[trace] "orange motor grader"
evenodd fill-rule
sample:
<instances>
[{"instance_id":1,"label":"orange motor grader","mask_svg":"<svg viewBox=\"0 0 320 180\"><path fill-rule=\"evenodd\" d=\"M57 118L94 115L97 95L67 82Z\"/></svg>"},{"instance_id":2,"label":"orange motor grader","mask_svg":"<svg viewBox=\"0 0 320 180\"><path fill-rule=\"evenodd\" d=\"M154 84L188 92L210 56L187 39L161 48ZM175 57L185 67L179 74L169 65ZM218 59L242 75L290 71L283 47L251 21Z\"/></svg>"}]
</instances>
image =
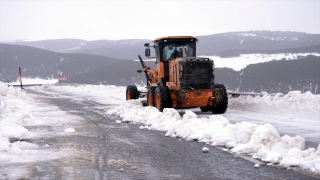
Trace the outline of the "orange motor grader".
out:
<instances>
[{"instance_id":1,"label":"orange motor grader","mask_svg":"<svg viewBox=\"0 0 320 180\"><path fill-rule=\"evenodd\" d=\"M155 39L152 47L149 43L145 43L145 56L150 58L150 47L155 48L155 57L151 57L156 59L157 69L151 69L146 66L140 55L138 56L142 65L142 70L138 70L139 73L144 72L147 80L147 92L138 91L136 85L128 85L126 91L126 98L127 100L145 97L147 98L146 105L150 106L154 106L161 111L165 108L193 108L200 107L202 112L206 112L210 111L216 114L221 114L226 112L228 104L228 97L224 85L215 83L214 68L215 70L214 61L208 58L196 57L196 42L199 40L193 36L169 36Z\"/></svg>"}]
</instances>

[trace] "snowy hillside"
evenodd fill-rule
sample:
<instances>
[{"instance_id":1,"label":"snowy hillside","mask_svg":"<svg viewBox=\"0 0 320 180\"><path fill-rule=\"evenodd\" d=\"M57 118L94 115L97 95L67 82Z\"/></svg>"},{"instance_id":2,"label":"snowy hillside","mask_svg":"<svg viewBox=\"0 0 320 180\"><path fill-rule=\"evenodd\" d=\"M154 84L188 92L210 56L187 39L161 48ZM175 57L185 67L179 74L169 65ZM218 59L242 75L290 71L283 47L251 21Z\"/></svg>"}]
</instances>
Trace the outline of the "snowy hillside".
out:
<instances>
[{"instance_id":1,"label":"snowy hillside","mask_svg":"<svg viewBox=\"0 0 320 180\"><path fill-rule=\"evenodd\" d=\"M203 57L207 57L214 60L216 68L230 68L236 71L239 71L251 64L255 64L267 62L272 61L287 60L291 60L300 59L305 57L309 55L312 55L320 57L320 53L282 53L278 54L242 54L238 57L220 58L222 57L216 56L200 56Z\"/></svg>"},{"instance_id":2,"label":"snowy hillside","mask_svg":"<svg viewBox=\"0 0 320 180\"><path fill-rule=\"evenodd\" d=\"M225 115L200 114L198 109L187 110L183 113L174 109L165 109L163 114L153 107L142 107L140 100L125 101L125 87L109 86L100 85L66 86L45 85L40 87L30 87L30 89L40 92L45 92L50 94L50 96L60 96L64 94L72 94L78 99L90 99L94 101L108 106L107 114L114 116L117 123L124 123L131 122L140 126L141 131L146 130L156 130L166 132L166 136L188 140L197 140L204 143L204 146L210 149L210 146L224 146L224 151L228 151L232 153L244 153L268 163L268 165L277 164L287 167L292 166L299 166L310 170L316 173L320 173L320 135L318 129L320 126L320 95L313 95L310 93L291 92L285 95L281 95L271 96L267 94L262 97L242 97L235 99L230 98L229 105L229 109ZM26 123L48 123L44 120L40 121L41 118L53 115L43 107L36 107L32 99L26 93L12 87L8 88L1 82L0 87L1 114L0 115L0 161L17 161L18 157L27 155L29 156L35 153L39 147L35 143L22 142L10 142L9 138L31 138L42 134L31 134L28 130L23 127ZM250 116L253 112L260 112L265 119L271 118L270 122L266 121L262 121L257 124L249 121L234 122L234 118L237 118L237 114L232 113L239 110ZM284 133L281 128L275 128L273 121L278 117L282 120L286 119L288 124L295 122L297 129L302 128L301 134L291 135L295 133L295 129L291 129L290 135ZM68 115L68 113L56 109L55 111L69 119L75 120L76 118ZM306 142L311 140L317 145L313 147L306 147ZM66 128L64 133L73 132L72 127ZM310 124L306 133L303 124ZM11 131L12 128L19 129L19 131ZM309 138L311 134L317 138Z\"/></svg>"}]
</instances>

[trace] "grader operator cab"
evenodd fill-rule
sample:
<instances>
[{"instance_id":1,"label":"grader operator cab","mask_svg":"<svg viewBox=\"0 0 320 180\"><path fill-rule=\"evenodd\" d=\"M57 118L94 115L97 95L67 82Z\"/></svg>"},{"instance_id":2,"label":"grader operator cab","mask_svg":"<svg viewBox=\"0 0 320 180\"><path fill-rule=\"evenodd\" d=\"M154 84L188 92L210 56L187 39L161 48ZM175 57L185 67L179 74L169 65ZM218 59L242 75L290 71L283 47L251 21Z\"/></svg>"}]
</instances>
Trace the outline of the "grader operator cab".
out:
<instances>
[{"instance_id":1,"label":"grader operator cab","mask_svg":"<svg viewBox=\"0 0 320 180\"><path fill-rule=\"evenodd\" d=\"M172 36L168 37L157 38L152 46L149 43L145 43L145 56L149 58L150 56L150 47L154 48L155 50L157 69L151 69L145 65L140 55L138 56L142 65L142 70L138 70L139 73L144 72L147 80L147 92L138 91L136 85L131 85L127 86L126 95L126 100L137 99L143 97L147 97L146 105L150 106L154 106L161 111L165 108L191 108L200 107L202 112L206 112L210 111L216 114L221 114L226 112L228 104L228 99L225 87L221 84L215 84L214 68L215 70L214 61L208 58L196 57L196 42L199 40L193 36Z\"/></svg>"}]
</instances>

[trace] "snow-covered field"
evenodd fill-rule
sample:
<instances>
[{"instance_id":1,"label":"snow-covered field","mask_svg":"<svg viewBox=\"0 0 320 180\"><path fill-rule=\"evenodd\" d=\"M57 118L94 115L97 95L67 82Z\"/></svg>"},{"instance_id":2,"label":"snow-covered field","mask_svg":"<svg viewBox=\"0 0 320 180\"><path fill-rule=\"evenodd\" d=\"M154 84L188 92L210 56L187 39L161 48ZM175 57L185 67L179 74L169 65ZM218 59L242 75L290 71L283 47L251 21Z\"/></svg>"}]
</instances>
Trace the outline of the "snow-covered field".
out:
<instances>
[{"instance_id":1,"label":"snow-covered field","mask_svg":"<svg viewBox=\"0 0 320 180\"><path fill-rule=\"evenodd\" d=\"M247 66L251 64L254 64L266 62L277 60L283 60L283 59L287 60L291 60L298 59L302 57L306 57L308 55L320 56L320 54L318 53L282 53L278 54L242 54L238 57L222 58L218 56L201 56L203 57L207 57L214 60L216 68L221 68L225 67L227 68L231 68L237 71L239 71Z\"/></svg>"},{"instance_id":2,"label":"snow-covered field","mask_svg":"<svg viewBox=\"0 0 320 180\"><path fill-rule=\"evenodd\" d=\"M234 123L230 123L237 114L229 114L229 110L225 115L208 115L200 117L191 110L186 110L182 117L176 109L165 109L163 114L153 107L142 107L140 100L125 101L125 87L108 86L100 85L66 86L44 85L40 87L29 87L37 91L44 91L52 95L73 94L75 98L84 99L90 99L110 107L106 114L118 116L117 123L131 122L139 125L142 130L153 130L166 131L166 136L188 140L192 140L196 139L210 149L210 146L224 146L226 151L249 154L253 157L272 164L279 164L285 166L298 166L309 169L316 173L320 173L320 146L317 147L305 148L305 139L301 133L295 136L283 135L281 137L279 131L270 123L266 122L257 124L245 121ZM59 121L59 116L76 121L77 117L72 116L52 106L54 113L45 106L38 107L34 104L33 99L17 88L7 87L1 82L0 87L1 112L0 117L0 161L18 161L19 157L24 156L30 157L34 155L39 148L36 144L25 142L10 142L8 138L20 138L24 139L44 135L39 132L37 135L30 132L22 126L33 124L46 123L55 123L50 118ZM245 112L249 116L252 111L263 113L264 119L268 119L269 115L274 118L278 116L284 119L288 117L300 124L302 128L305 123L311 122L318 125L320 121L320 95L313 95L309 93L302 94L295 91L283 96L272 96L266 95L262 97L241 97L237 99L230 99L229 103L230 111L238 111ZM66 126L66 129L61 129L61 133L71 133L75 130L70 126ZM314 126L312 130L319 131L319 126ZM11 131L12 128L18 129L18 131ZM296 129L300 129L298 123ZM320 140L314 143L320 144Z\"/></svg>"}]
</instances>

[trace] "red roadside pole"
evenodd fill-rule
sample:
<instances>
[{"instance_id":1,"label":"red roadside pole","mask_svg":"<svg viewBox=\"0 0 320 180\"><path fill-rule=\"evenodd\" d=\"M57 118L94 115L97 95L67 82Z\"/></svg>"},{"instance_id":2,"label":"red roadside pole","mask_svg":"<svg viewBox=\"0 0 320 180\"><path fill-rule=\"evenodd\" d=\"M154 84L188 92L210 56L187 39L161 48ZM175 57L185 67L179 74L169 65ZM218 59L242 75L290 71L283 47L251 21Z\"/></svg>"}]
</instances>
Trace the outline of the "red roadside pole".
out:
<instances>
[{"instance_id":1,"label":"red roadside pole","mask_svg":"<svg viewBox=\"0 0 320 180\"><path fill-rule=\"evenodd\" d=\"M21 86L21 91L22 89L22 79L21 68L19 67L20 80Z\"/></svg>"}]
</instances>

